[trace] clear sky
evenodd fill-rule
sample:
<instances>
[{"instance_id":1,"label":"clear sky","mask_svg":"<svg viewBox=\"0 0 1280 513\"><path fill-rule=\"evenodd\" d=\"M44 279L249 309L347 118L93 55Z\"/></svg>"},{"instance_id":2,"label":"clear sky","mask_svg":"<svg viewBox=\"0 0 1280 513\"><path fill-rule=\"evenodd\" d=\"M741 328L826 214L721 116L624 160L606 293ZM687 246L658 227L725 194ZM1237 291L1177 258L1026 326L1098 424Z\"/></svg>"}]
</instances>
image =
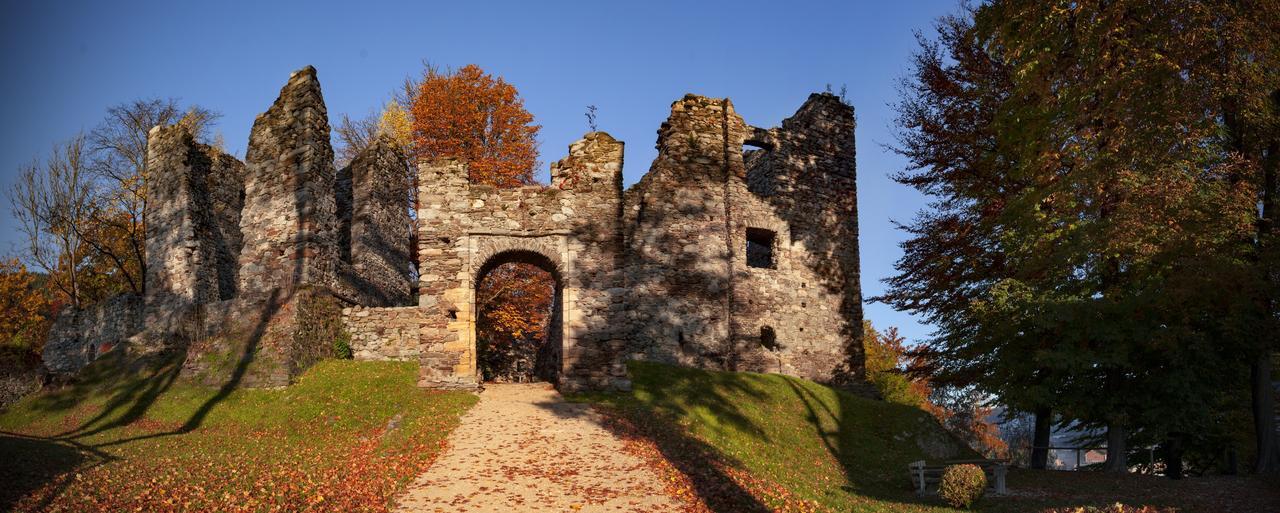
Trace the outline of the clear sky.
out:
<instances>
[{"instance_id":1,"label":"clear sky","mask_svg":"<svg viewBox=\"0 0 1280 513\"><path fill-rule=\"evenodd\" d=\"M230 151L242 157L254 117L269 106L292 71L309 64L316 66L333 124L344 113L360 116L381 105L404 76L420 72L422 60L455 68L472 62L516 85L541 126L542 180L547 176L546 164L563 157L569 144L586 132L585 106L597 105L599 128L626 142L624 175L627 186L642 177L655 155L656 132L673 102L687 92L732 99L739 113L753 126L773 127L799 107L810 92L845 85L858 117L857 141L863 296L877 295L900 253L897 243L904 237L889 221L910 219L926 199L887 178L904 167L904 161L884 148L890 142L897 80L907 72L916 30L930 31L935 18L958 9L957 0L826 2L603 2L378 2L186 1L126 2L0 1L0 184L7 192L20 165L47 154L52 144L98 124L108 106L144 97L176 97L223 113L218 127ZM865 315L879 327L897 325L910 342L929 336L930 328L881 304L868 304ZM5 197L0 213L0 254L13 253L19 240Z\"/></svg>"}]
</instances>

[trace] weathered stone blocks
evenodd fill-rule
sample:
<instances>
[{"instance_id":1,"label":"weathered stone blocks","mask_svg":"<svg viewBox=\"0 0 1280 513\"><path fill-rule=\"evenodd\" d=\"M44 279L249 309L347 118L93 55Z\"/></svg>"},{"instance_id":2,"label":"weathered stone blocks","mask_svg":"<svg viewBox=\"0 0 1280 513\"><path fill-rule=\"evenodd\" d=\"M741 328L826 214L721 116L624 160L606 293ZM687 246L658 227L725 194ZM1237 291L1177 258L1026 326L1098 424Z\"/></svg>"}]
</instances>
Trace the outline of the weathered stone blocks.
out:
<instances>
[{"instance_id":1,"label":"weathered stone blocks","mask_svg":"<svg viewBox=\"0 0 1280 513\"><path fill-rule=\"evenodd\" d=\"M406 306L412 301L412 283L410 272L412 264L410 243L412 223L407 206L410 191L409 174L406 158L393 140L383 134L377 138L346 167L338 172L336 203L339 220L339 249L341 256L337 286L340 292L359 304L374 306Z\"/></svg>"},{"instance_id":2,"label":"weathered stone blocks","mask_svg":"<svg viewBox=\"0 0 1280 513\"><path fill-rule=\"evenodd\" d=\"M67 307L62 310L54 321L44 348L43 360L51 374L73 374L94 361L99 355L117 348L142 329L143 321L143 302L141 297L126 294L107 299L82 309Z\"/></svg>"},{"instance_id":3,"label":"weathered stone blocks","mask_svg":"<svg viewBox=\"0 0 1280 513\"><path fill-rule=\"evenodd\" d=\"M286 291L305 284L329 286L333 283L338 256L334 156L330 143L330 130L326 109L315 69L309 66L293 73L274 104L255 120L246 154L245 171L245 197L240 226L244 237L240 258L239 295L264 299L274 288Z\"/></svg>"}]
</instances>

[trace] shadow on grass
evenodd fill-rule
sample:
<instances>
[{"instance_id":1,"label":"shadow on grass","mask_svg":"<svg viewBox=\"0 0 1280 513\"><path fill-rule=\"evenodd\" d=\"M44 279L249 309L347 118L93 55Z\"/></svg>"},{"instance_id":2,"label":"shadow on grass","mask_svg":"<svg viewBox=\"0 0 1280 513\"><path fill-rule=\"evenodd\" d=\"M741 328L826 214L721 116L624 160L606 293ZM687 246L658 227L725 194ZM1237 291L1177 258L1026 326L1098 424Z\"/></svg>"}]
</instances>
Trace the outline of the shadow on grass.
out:
<instances>
[{"instance_id":1,"label":"shadow on grass","mask_svg":"<svg viewBox=\"0 0 1280 513\"><path fill-rule=\"evenodd\" d=\"M926 456L918 437L931 436L937 443L954 443L926 414L912 407L864 398L789 376L709 371L633 361L629 366L636 386L631 394L584 394L571 399L592 402L621 420L610 425L620 436L640 438L655 445L663 458L690 481L696 493L713 512L769 510L762 501L786 501L784 507L808 508L793 501L821 501L825 507L841 510L872 504L895 510L923 511L946 510L936 498L916 496L911 490L906 463ZM966 455L959 446L957 456Z\"/></svg>"},{"instance_id":2,"label":"shadow on grass","mask_svg":"<svg viewBox=\"0 0 1280 513\"><path fill-rule=\"evenodd\" d=\"M81 470L107 463L115 458L92 447L71 442L59 441L0 431L0 461L4 462L0 469L0 511L12 511L19 500L33 493L41 493L40 503L34 510L43 510L56 498L75 477L71 470Z\"/></svg>"},{"instance_id":3,"label":"shadow on grass","mask_svg":"<svg viewBox=\"0 0 1280 513\"><path fill-rule=\"evenodd\" d=\"M17 500L47 483L56 483L52 493L40 497L41 504L34 510L44 510L70 484L73 470L78 473L116 459L103 451L108 448L136 441L184 434L199 428L212 410L242 384L252 364L273 317L295 294L293 287L286 291L276 288L262 302L249 304L258 314L229 375L215 394L206 400L176 429L129 436L122 430L119 437L111 439L104 434L117 429L123 429L143 418L156 402L177 380L187 356L187 344L184 340L174 349L158 355L130 361L121 350L93 363L61 390L52 391L33 400L31 410L48 414L70 413L97 395L105 395L106 399L98 412L72 429L49 437L17 436L12 443L7 437L3 445L14 444L15 450L37 449L27 466L12 467L13 479L30 485L13 500ZM78 454L93 454L95 462L56 457L39 458L40 450L46 449L55 454L69 447ZM301 252L294 273L295 282L301 275Z\"/></svg>"},{"instance_id":4,"label":"shadow on grass","mask_svg":"<svg viewBox=\"0 0 1280 513\"><path fill-rule=\"evenodd\" d=\"M714 513L769 512L773 510L735 480L726 470L739 465L704 442L687 434L671 419L664 415L654 415L639 408L618 407L614 408L605 407L604 427L624 439L642 439L653 443L665 460L689 481L695 494Z\"/></svg>"},{"instance_id":5,"label":"shadow on grass","mask_svg":"<svg viewBox=\"0 0 1280 513\"><path fill-rule=\"evenodd\" d=\"M653 444L666 462L686 478L697 498L711 511L717 513L766 513L772 511L725 472L732 464L706 443L689 436L665 415L655 415L635 405L591 405L577 402L544 402L535 404L560 418L586 419L601 426L624 441ZM651 466L658 462L648 461Z\"/></svg>"},{"instance_id":6,"label":"shadow on grass","mask_svg":"<svg viewBox=\"0 0 1280 513\"><path fill-rule=\"evenodd\" d=\"M868 401L837 390L837 411L801 384L797 378L780 376L795 396L797 403L803 405L808 417L825 449L839 464L846 482L839 488L847 493L868 496L879 501L926 506L938 506L937 501L911 493L906 461L901 458L883 457L890 452L890 447L873 448L874 439L858 440L854 433L866 435L875 432L860 425L867 419L859 419L859 411L866 407L855 403ZM919 416L914 408L882 401L877 405L886 410L882 418L892 417L892 413L905 413L911 416ZM823 430L822 416L834 420L835 430ZM916 445L917 441L912 437L907 437L899 443ZM887 421L879 427L893 428ZM898 412L892 410L912 410Z\"/></svg>"}]
</instances>

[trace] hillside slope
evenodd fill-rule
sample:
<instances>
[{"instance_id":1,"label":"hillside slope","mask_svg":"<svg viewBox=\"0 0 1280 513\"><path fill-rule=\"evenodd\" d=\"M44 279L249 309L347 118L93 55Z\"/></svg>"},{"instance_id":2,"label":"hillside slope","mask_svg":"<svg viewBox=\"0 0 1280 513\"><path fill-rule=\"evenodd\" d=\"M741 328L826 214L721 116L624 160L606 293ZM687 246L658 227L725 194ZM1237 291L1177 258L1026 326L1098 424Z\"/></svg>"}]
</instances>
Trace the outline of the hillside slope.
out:
<instances>
[{"instance_id":1,"label":"hillside slope","mask_svg":"<svg viewBox=\"0 0 1280 513\"><path fill-rule=\"evenodd\" d=\"M946 433L927 413L914 408L860 397L803 379L773 374L717 372L633 361L630 366L635 389L629 394L585 395L579 399L596 402L619 414L619 428L654 443L654 449L673 465L674 471L687 476L684 492L700 497L710 511L790 510L877 511L932 511L936 502L919 500L912 494L906 469L909 462L921 459L967 458L976 456Z\"/></svg>"},{"instance_id":2,"label":"hillside slope","mask_svg":"<svg viewBox=\"0 0 1280 513\"><path fill-rule=\"evenodd\" d=\"M936 497L917 497L911 490L906 466L910 461L977 457L971 450L964 448L926 413L912 407L860 397L808 381L783 375L709 371L632 361L633 392L625 394L587 394L574 399L593 402L611 416L612 427L631 442L627 446L664 474L670 492L692 500L699 512L797 511L864 512L955 512ZM1242 512L1280 511L1280 483L1267 476L1217 476L1174 480L1148 475L1117 475L1095 472L1030 471L1014 469L1009 472L1010 496L984 498L975 508L980 511L1001 512L1051 511L1057 513L1092 511L1103 513ZM1116 502L1131 505L1117 510Z\"/></svg>"},{"instance_id":3,"label":"hillside slope","mask_svg":"<svg viewBox=\"0 0 1280 513\"><path fill-rule=\"evenodd\" d=\"M476 400L471 393L426 391L415 386L417 363L324 361L307 370L294 385L279 389L224 389L196 386L177 381L175 362L140 372L129 372L112 362L101 360L86 370L77 385L25 398L0 416L0 502L0 511L270 511L386 511L393 495L432 462L459 418Z\"/></svg>"}]
</instances>

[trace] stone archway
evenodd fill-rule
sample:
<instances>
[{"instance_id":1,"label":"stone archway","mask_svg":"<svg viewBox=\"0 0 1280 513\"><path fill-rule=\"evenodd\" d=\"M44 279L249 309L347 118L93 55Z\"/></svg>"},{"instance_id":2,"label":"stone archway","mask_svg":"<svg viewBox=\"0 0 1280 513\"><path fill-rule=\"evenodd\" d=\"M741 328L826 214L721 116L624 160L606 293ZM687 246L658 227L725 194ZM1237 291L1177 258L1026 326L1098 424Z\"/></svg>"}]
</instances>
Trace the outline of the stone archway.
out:
<instances>
[{"instance_id":1,"label":"stone archway","mask_svg":"<svg viewBox=\"0 0 1280 513\"><path fill-rule=\"evenodd\" d=\"M564 278L555 262L541 252L525 249L510 249L496 252L486 257L474 276L471 286L473 298L472 313L469 317L474 320L471 327L475 348L478 380L485 381L491 379L490 373L501 374L504 379L519 377L550 382L557 385L563 368L563 343L565 332L563 328L564 308ZM543 340L536 343L537 351L529 361L502 362L508 364L515 364L515 368L486 368L486 354L486 342L481 335L484 301L480 293L484 281L494 271L508 264L521 264L531 266L546 272L551 276L553 289L546 334ZM496 354L491 359L499 359Z\"/></svg>"},{"instance_id":2,"label":"stone archway","mask_svg":"<svg viewBox=\"0 0 1280 513\"><path fill-rule=\"evenodd\" d=\"M556 283L553 312L548 340L555 350L555 383L558 387L565 370L563 355L574 344L568 320L573 318L576 294L572 288L572 264L569 257L569 233L565 231L475 231L468 233L457 242L459 253L465 258L459 275L461 288L444 296L457 298L451 303L458 314L449 321L449 329L457 338L457 343L465 354L459 362L464 366L455 370L457 377L479 385L483 380L479 358L479 341L477 336L478 306L476 287L491 269L505 263L524 263L536 266L550 273Z\"/></svg>"}]
</instances>

